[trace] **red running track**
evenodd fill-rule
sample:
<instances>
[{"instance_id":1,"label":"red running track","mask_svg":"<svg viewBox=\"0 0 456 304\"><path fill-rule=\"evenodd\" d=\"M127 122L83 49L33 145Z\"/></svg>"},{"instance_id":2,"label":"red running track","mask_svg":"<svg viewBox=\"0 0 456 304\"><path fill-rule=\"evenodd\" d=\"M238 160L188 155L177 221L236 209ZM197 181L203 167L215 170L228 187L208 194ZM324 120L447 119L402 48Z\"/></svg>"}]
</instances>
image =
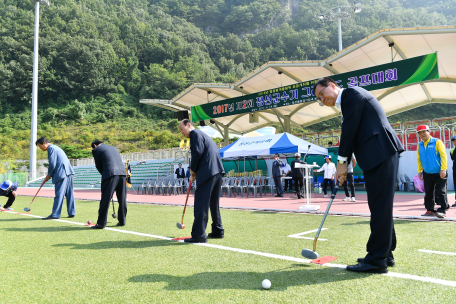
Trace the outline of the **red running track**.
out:
<instances>
[{"instance_id":1,"label":"red running track","mask_svg":"<svg viewBox=\"0 0 456 304\"><path fill-rule=\"evenodd\" d=\"M252 194L243 197L230 198L225 196L220 199L220 206L227 208L236 208L255 209L297 212L300 206L305 204L305 199L292 198L293 194L285 193L283 198L275 198L269 192L266 196L254 198ZM393 213L395 217L419 217L426 211L423 202L424 194L418 193L414 193L396 192ZM365 191L359 191L356 196L356 202L345 202L341 200L346 197L343 192L336 195L336 197L331 207L330 213L342 213L364 215L370 214L367 202L367 195ZM127 200L132 203L144 203L178 205L183 205L185 202L186 195L138 195L129 190ZM100 189L78 189L74 191L76 199L85 200L100 200L101 196ZM324 212L329 202L329 197L324 199L323 194L316 193L312 193L312 199L311 204L320 206L319 212ZM37 188L18 188L18 195L33 196L36 194ZM43 197L54 197L54 188L42 188L38 196ZM447 212L447 220L456 220L456 208L450 208ZM453 191L448 196L448 200L451 206L453 203ZM193 195L190 193L189 202L190 207L193 203Z\"/></svg>"}]
</instances>

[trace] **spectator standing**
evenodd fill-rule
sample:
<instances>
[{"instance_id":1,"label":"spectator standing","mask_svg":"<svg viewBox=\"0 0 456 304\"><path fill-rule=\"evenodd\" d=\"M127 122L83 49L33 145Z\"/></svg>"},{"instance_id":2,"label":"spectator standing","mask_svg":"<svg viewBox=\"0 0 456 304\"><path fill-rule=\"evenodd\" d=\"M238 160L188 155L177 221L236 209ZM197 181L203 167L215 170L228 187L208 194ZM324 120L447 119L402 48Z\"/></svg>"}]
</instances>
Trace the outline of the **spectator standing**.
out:
<instances>
[{"instance_id":1,"label":"spectator standing","mask_svg":"<svg viewBox=\"0 0 456 304\"><path fill-rule=\"evenodd\" d=\"M417 132L422 141L418 144L417 155L417 159L418 175L421 180L424 180L425 195L424 200L424 204L427 211L422 216L445 218L449 205L447 199L447 182L448 178L447 165L447 158L445 148L441 140L434 138L430 135L430 131L428 125L421 125L417 127ZM441 207L435 210L435 204L439 204Z\"/></svg>"},{"instance_id":2,"label":"spectator standing","mask_svg":"<svg viewBox=\"0 0 456 304\"><path fill-rule=\"evenodd\" d=\"M291 169L290 165L286 162L282 164L283 177L291 177ZM285 192L287 192L287 188L290 192L292 191L291 186L292 188L292 180L290 179L284 179L285 183L284 193Z\"/></svg>"},{"instance_id":3,"label":"spectator standing","mask_svg":"<svg viewBox=\"0 0 456 304\"><path fill-rule=\"evenodd\" d=\"M296 163L304 163L300 160L301 154L296 152L295 156L295 160L291 163L292 173L293 183L294 181L295 187L296 196L299 200L301 197L301 192L303 188L303 177L302 170L298 168L296 168Z\"/></svg>"},{"instance_id":4,"label":"spectator standing","mask_svg":"<svg viewBox=\"0 0 456 304\"><path fill-rule=\"evenodd\" d=\"M319 170L314 170L314 172L319 172L324 171L324 180L323 187L324 197L327 197L327 185L329 184L331 189L331 193L334 189L334 182L335 178L336 170L335 164L331 162L331 157L332 156L328 155L324 157L326 162Z\"/></svg>"},{"instance_id":5,"label":"spectator standing","mask_svg":"<svg viewBox=\"0 0 456 304\"><path fill-rule=\"evenodd\" d=\"M454 152L455 148L454 148L450 150L450 155L453 162L453 183L455 191L455 202L452 206L452 207L456 207L456 156ZM452 140L453 142L453 146L456 147L456 136L453 136Z\"/></svg>"},{"instance_id":6,"label":"spectator standing","mask_svg":"<svg viewBox=\"0 0 456 304\"><path fill-rule=\"evenodd\" d=\"M178 168L176 168L175 173L177 177L175 178L183 178L185 177L184 168L183 170L182 165L180 162L178 165Z\"/></svg>"},{"instance_id":7,"label":"spectator standing","mask_svg":"<svg viewBox=\"0 0 456 304\"><path fill-rule=\"evenodd\" d=\"M346 196L346 198L342 200L344 201L349 201L356 202L355 196L354 181L354 175L353 170L357 163L354 154L352 154L352 157L350 162L347 167L348 169L347 174L347 178L344 183L343 185ZM350 185L351 199L348 189L348 182Z\"/></svg>"},{"instance_id":8,"label":"spectator standing","mask_svg":"<svg viewBox=\"0 0 456 304\"><path fill-rule=\"evenodd\" d=\"M277 195L274 197L283 197L283 192L281 180L281 171L282 161L279 160L279 156L280 155L276 154L274 156L274 161L272 165L272 174L276 189Z\"/></svg>"}]
</instances>

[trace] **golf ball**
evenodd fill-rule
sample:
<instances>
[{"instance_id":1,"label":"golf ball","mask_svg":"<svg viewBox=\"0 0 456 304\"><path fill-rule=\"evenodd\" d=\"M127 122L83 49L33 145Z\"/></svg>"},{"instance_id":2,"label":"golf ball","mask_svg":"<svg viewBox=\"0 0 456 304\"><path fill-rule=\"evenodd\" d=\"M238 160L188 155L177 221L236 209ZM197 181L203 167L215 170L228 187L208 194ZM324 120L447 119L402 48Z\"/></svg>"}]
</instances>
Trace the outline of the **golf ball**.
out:
<instances>
[{"instance_id":1,"label":"golf ball","mask_svg":"<svg viewBox=\"0 0 456 304\"><path fill-rule=\"evenodd\" d=\"M89 219L87 223L88 223L89 226L91 223L91 221Z\"/></svg>"},{"instance_id":2,"label":"golf ball","mask_svg":"<svg viewBox=\"0 0 456 304\"><path fill-rule=\"evenodd\" d=\"M262 281L262 287L265 289L269 289L271 286L271 284L270 280L266 279Z\"/></svg>"}]
</instances>

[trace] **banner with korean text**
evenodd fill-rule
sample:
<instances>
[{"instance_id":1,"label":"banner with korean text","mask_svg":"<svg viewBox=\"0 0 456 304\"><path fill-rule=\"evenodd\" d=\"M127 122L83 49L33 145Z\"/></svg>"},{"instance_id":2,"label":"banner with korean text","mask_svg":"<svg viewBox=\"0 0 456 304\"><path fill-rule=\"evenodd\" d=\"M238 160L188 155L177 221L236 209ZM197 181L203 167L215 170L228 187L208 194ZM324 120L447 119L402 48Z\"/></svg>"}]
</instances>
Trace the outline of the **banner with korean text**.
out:
<instances>
[{"instance_id":1,"label":"banner with korean text","mask_svg":"<svg viewBox=\"0 0 456 304\"><path fill-rule=\"evenodd\" d=\"M437 60L437 52L426 55L412 58L359 70L331 76L341 87L346 88L359 86L371 91L404 85L408 85L430 80L439 79L439 74ZM252 112L310 102L318 100L311 89L318 79L263 91L256 93L210 103L191 107L191 118L192 122L217 118L245 113Z\"/></svg>"}]
</instances>

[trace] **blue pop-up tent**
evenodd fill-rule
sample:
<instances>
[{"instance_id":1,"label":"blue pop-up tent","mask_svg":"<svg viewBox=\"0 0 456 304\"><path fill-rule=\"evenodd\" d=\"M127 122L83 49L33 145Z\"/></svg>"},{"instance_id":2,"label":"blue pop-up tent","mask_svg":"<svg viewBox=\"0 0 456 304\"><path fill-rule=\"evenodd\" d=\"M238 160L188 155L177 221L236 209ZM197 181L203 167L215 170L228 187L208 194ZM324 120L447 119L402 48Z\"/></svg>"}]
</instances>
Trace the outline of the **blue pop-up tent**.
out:
<instances>
[{"instance_id":1,"label":"blue pop-up tent","mask_svg":"<svg viewBox=\"0 0 456 304\"><path fill-rule=\"evenodd\" d=\"M219 149L220 156L223 158L229 158L250 157L261 156L265 157L270 156L276 153L282 154L293 154L297 153L304 154L308 151L308 155L327 155L328 153L327 149L314 144L287 133L255 137L244 137L239 139L235 142L226 147Z\"/></svg>"}]
</instances>

